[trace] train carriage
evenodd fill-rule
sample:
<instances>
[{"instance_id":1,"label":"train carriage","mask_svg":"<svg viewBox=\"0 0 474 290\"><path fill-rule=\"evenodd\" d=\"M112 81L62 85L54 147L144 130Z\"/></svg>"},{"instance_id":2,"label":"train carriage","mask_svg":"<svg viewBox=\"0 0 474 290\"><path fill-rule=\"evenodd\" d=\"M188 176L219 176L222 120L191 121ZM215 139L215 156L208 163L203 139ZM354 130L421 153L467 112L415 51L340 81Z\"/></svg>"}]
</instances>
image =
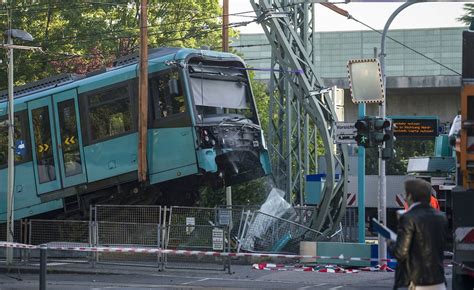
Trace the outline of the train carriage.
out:
<instances>
[{"instance_id":1,"label":"train carriage","mask_svg":"<svg viewBox=\"0 0 474 290\"><path fill-rule=\"evenodd\" d=\"M148 140L147 149L148 175L146 184L137 183L138 57L134 55L124 57L116 61L113 67L87 75L61 75L15 88L15 175L14 198L15 218L29 217L61 209L68 211L88 208L90 204L101 203L132 204L138 203L157 204L190 204L196 199L199 186L222 186L235 184L270 174L269 158L245 66L241 59L233 54L181 48L158 48L149 51L149 80ZM0 173L0 220L6 220L7 160L7 96L5 92L0 96Z\"/></svg>"}]
</instances>

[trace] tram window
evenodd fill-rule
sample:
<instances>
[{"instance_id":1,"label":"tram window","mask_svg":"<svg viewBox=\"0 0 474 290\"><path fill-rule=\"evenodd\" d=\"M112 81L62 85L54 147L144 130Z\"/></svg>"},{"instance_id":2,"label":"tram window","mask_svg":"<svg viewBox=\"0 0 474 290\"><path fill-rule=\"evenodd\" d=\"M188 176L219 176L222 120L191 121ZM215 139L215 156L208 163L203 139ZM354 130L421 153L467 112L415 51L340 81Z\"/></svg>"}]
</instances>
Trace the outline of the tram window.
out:
<instances>
[{"instance_id":1,"label":"tram window","mask_svg":"<svg viewBox=\"0 0 474 290\"><path fill-rule=\"evenodd\" d=\"M173 115L185 112L185 98L184 96L181 82L179 78L179 73L176 71L167 71L169 72L162 73L150 79L150 93L153 99L154 105L154 119L166 118ZM178 84L176 92L172 94L170 87L170 80L177 80L177 84Z\"/></svg>"},{"instance_id":2,"label":"tram window","mask_svg":"<svg viewBox=\"0 0 474 290\"><path fill-rule=\"evenodd\" d=\"M14 156L15 160L15 163L20 163L25 162L30 160L30 154L28 138L27 131L27 123L26 112L21 112L19 113L15 113L15 128L14 132L15 148L15 152ZM5 116L0 118L0 168L7 166L8 158L8 129L7 125L8 123L7 116Z\"/></svg>"},{"instance_id":3,"label":"tram window","mask_svg":"<svg viewBox=\"0 0 474 290\"><path fill-rule=\"evenodd\" d=\"M55 166L53 150L52 145L53 145L52 141L50 117L49 111L47 106L46 106L31 110L32 117L33 131L37 156L37 160L39 183L44 183L56 180L55 170Z\"/></svg>"},{"instance_id":4,"label":"tram window","mask_svg":"<svg viewBox=\"0 0 474 290\"><path fill-rule=\"evenodd\" d=\"M88 98L91 141L107 138L125 133L132 130L131 105L128 90L128 85L117 87L110 90L90 95Z\"/></svg>"},{"instance_id":5,"label":"tram window","mask_svg":"<svg viewBox=\"0 0 474 290\"><path fill-rule=\"evenodd\" d=\"M82 162L80 154L79 147L77 127L75 105L73 99L69 99L58 103L58 112L60 128L63 159L64 162L65 174L67 177L75 175L82 173Z\"/></svg>"}]
</instances>

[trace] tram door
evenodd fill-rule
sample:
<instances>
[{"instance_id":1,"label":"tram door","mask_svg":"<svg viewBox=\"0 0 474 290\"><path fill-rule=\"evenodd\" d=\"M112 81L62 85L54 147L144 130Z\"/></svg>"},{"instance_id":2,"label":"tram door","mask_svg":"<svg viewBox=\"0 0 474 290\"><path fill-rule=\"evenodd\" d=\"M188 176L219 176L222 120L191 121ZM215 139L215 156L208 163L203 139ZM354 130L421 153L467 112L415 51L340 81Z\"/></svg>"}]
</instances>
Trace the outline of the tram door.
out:
<instances>
[{"instance_id":1,"label":"tram door","mask_svg":"<svg viewBox=\"0 0 474 290\"><path fill-rule=\"evenodd\" d=\"M59 174L55 129L53 125L53 114L51 97L47 97L28 103L28 111L30 123L30 128L32 143L33 159L35 174L35 178L38 194L42 194L48 192L60 189L61 186Z\"/></svg>"},{"instance_id":2,"label":"tram door","mask_svg":"<svg viewBox=\"0 0 474 290\"><path fill-rule=\"evenodd\" d=\"M63 187L68 187L86 182L86 176L81 134L78 133L81 132L78 111L77 93L75 89L53 95L54 113L57 137L59 164L60 164L59 169Z\"/></svg>"},{"instance_id":3,"label":"tram door","mask_svg":"<svg viewBox=\"0 0 474 290\"><path fill-rule=\"evenodd\" d=\"M30 121L30 131L32 132L33 156L35 175L35 179L38 191L38 195L86 182L86 178L80 131L76 90L70 90L45 98L33 101L28 104L29 117Z\"/></svg>"}]
</instances>

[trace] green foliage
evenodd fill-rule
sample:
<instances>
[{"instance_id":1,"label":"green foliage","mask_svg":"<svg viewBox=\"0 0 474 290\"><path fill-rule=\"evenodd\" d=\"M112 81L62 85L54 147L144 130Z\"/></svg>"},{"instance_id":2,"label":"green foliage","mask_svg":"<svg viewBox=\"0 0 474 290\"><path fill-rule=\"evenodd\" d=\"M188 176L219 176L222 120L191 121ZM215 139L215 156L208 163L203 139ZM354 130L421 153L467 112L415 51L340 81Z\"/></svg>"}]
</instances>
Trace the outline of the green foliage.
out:
<instances>
[{"instance_id":1,"label":"green foliage","mask_svg":"<svg viewBox=\"0 0 474 290\"><path fill-rule=\"evenodd\" d=\"M261 205L266 198L272 187L272 183L270 177L264 177L247 182L232 186L232 205L257 206ZM201 190L197 204L198 206L205 207L213 207L226 204L226 194L224 188L214 190L210 187L206 187Z\"/></svg>"},{"instance_id":2,"label":"green foliage","mask_svg":"<svg viewBox=\"0 0 474 290\"><path fill-rule=\"evenodd\" d=\"M466 24L466 25L470 25L473 20L474 16L474 4L470 3L466 3L468 4L464 4L464 8L463 9L465 12L465 14L457 19L457 20L462 22Z\"/></svg>"},{"instance_id":3,"label":"green foliage","mask_svg":"<svg viewBox=\"0 0 474 290\"><path fill-rule=\"evenodd\" d=\"M408 161L410 157L429 156L434 156L434 147L435 143L434 140L422 140L402 139L400 138L394 142L394 146L396 153L394 158L386 162L386 175L405 175L407 172ZM368 148L366 151L366 175L378 175L378 148Z\"/></svg>"},{"instance_id":4,"label":"green foliage","mask_svg":"<svg viewBox=\"0 0 474 290\"><path fill-rule=\"evenodd\" d=\"M8 22L7 12L12 8L12 28L26 30L36 39L26 45L40 46L46 54L28 51L15 50L15 82L19 85L62 72L83 73L109 65L118 57L137 51L139 43L139 1L119 0L106 2L96 1L71 1L45 0L33 1L22 0L18 1L10 1L10 6L0 7L2 19L0 29L6 30ZM148 23L149 47L169 46L182 47L198 47L205 45L220 47L221 41L221 8L218 0L148 0ZM0 78L0 87L6 88L6 78ZM7 62L4 58L0 68L5 71ZM235 31L230 30L230 36L235 35ZM20 44L20 40L14 42Z\"/></svg>"},{"instance_id":5,"label":"green foliage","mask_svg":"<svg viewBox=\"0 0 474 290\"><path fill-rule=\"evenodd\" d=\"M269 95L267 91L267 84L261 81L253 80L254 72L250 73L252 90L257 108L262 129L264 130L265 134L268 133L269 119L270 118L269 113Z\"/></svg>"}]
</instances>

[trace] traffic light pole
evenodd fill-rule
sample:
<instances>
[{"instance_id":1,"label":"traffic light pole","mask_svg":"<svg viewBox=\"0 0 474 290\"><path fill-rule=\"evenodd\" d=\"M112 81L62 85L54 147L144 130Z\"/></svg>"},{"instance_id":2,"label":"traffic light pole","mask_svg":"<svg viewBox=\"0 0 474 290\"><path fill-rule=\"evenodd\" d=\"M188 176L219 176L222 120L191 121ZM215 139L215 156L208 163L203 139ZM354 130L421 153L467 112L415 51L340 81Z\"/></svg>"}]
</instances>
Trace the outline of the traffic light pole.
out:
<instances>
[{"instance_id":1,"label":"traffic light pole","mask_svg":"<svg viewBox=\"0 0 474 290\"><path fill-rule=\"evenodd\" d=\"M358 146L358 239L359 243L365 243L365 146ZM366 114L366 104L358 104L359 115L359 119L363 119Z\"/></svg>"},{"instance_id":2,"label":"traffic light pole","mask_svg":"<svg viewBox=\"0 0 474 290\"><path fill-rule=\"evenodd\" d=\"M385 161L382 157L383 148L385 147L385 143L379 148L379 186L378 209L378 220L385 225L387 224L386 221L386 172ZM396 16L404 9L409 6L419 2L412 1L408 1L395 10L389 18L386 23L381 37L381 51L379 57L382 75L383 83L383 88L386 96L387 89L386 91L385 59L385 45L386 35L388 31L390 25ZM387 249L386 240L379 234L378 243L378 257L381 259L387 259ZM385 119L386 115L386 100L379 104L379 117Z\"/></svg>"}]
</instances>

